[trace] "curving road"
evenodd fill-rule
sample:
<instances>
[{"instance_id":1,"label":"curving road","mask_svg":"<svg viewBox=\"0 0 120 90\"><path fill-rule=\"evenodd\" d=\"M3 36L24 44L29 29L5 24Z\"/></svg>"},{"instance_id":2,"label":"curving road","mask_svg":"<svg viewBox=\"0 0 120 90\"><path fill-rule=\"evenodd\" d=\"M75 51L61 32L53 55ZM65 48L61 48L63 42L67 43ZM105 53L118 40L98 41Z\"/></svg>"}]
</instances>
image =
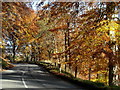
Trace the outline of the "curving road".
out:
<instances>
[{"instance_id":1,"label":"curving road","mask_svg":"<svg viewBox=\"0 0 120 90\"><path fill-rule=\"evenodd\" d=\"M43 68L38 66L39 65L27 64L15 64L17 65L13 68L9 70L7 70L3 72L2 73L2 88L4 89L8 89L12 90L13 87L13 89L18 88L24 88L21 90L28 88L32 90L36 88L36 89L38 88L40 90L40 88L43 89L56 90L65 88L69 88L70 90L73 89L86 90L84 89L81 87L81 88L68 82L56 77L49 73Z\"/></svg>"}]
</instances>

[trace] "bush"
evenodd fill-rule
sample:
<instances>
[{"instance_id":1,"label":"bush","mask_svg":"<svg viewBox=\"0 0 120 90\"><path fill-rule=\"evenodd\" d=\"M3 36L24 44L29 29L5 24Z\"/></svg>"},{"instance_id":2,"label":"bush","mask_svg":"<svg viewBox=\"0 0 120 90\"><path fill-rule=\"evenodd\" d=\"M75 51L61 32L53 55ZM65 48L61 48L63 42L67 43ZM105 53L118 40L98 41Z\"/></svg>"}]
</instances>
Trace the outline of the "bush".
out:
<instances>
[{"instance_id":1,"label":"bush","mask_svg":"<svg viewBox=\"0 0 120 90\"><path fill-rule=\"evenodd\" d=\"M6 61L2 60L2 67L3 69L7 67L8 65Z\"/></svg>"},{"instance_id":2,"label":"bush","mask_svg":"<svg viewBox=\"0 0 120 90\"><path fill-rule=\"evenodd\" d=\"M108 86L109 90L120 90L120 86Z\"/></svg>"},{"instance_id":3,"label":"bush","mask_svg":"<svg viewBox=\"0 0 120 90\"><path fill-rule=\"evenodd\" d=\"M70 82L79 86L82 86L90 90L98 89L103 90L120 90L120 87L115 86L109 87L111 86L107 86L103 83L99 82L95 82L87 80L83 80L79 78L76 78L71 74L62 70L60 74L59 69L59 68L52 65L52 64L44 62L40 62L36 64L40 65L39 64L44 66L48 71L61 78Z\"/></svg>"}]
</instances>

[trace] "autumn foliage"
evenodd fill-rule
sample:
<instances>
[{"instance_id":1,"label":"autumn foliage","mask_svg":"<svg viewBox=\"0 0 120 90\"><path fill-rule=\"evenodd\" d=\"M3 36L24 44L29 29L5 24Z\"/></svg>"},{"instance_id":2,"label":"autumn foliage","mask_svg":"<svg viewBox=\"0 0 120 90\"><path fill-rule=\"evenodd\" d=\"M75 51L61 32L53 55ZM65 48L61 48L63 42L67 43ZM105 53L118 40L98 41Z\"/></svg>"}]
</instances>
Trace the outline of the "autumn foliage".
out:
<instances>
[{"instance_id":1,"label":"autumn foliage","mask_svg":"<svg viewBox=\"0 0 120 90\"><path fill-rule=\"evenodd\" d=\"M2 25L3 39L7 45L7 46L12 47L11 53L5 52L9 55L13 55L13 61L16 61L15 56L23 56L26 62L35 61L46 60L57 66L61 69L72 74L76 77L88 80L103 82L110 85L120 85L120 29L120 25L119 18L114 16L118 14L119 2L94 3L90 2L86 3L80 2L50 2L42 6L37 6L42 8L37 11L33 10L24 3L20 2L9 3L5 2L6 3L2 3L3 7L2 11L3 13ZM6 50L6 46L2 48ZM5 57L5 55L2 56Z\"/></svg>"}]
</instances>

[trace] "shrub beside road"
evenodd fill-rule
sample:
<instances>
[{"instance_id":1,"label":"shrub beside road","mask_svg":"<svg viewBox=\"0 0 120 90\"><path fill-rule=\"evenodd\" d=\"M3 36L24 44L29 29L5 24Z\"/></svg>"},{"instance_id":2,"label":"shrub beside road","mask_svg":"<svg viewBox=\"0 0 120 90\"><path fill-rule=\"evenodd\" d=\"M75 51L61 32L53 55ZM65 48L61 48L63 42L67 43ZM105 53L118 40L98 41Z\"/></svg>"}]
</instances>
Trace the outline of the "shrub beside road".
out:
<instances>
[{"instance_id":1,"label":"shrub beside road","mask_svg":"<svg viewBox=\"0 0 120 90\"><path fill-rule=\"evenodd\" d=\"M61 72L60 72L58 67L56 67L50 63L42 62L37 62L37 65L43 66L47 71L51 73L60 78L70 82L79 86L82 86L86 88L87 89L98 89L102 90L100 89L105 90L120 90L120 87L116 86L111 86L111 87L104 84L105 83L98 82L94 82L87 80L83 80L79 78L75 78L74 76L69 73L62 70Z\"/></svg>"}]
</instances>

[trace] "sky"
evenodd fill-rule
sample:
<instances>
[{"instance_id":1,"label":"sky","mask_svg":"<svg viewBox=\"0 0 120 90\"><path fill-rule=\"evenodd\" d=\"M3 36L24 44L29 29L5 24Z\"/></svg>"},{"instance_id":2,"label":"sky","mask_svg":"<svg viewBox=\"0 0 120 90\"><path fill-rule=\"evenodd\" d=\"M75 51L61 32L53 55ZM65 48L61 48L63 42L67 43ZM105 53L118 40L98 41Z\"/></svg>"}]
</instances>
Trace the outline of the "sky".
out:
<instances>
[{"instance_id":1,"label":"sky","mask_svg":"<svg viewBox=\"0 0 120 90\"><path fill-rule=\"evenodd\" d=\"M35 10L36 12L37 8L37 5L44 0L34 0L33 4L34 3L32 6L34 11ZM47 4L49 0L46 0L43 5Z\"/></svg>"}]
</instances>

